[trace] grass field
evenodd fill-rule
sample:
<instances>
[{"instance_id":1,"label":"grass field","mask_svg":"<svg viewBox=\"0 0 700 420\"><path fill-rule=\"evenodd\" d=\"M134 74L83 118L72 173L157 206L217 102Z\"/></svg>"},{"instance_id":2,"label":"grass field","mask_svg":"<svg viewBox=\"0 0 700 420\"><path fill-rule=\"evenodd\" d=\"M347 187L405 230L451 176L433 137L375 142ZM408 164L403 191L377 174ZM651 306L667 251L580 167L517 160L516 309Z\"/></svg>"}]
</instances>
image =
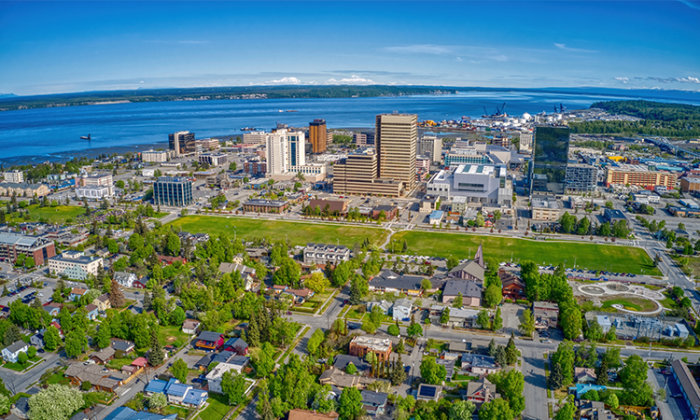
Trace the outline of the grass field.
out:
<instances>
[{"instance_id":1,"label":"grass field","mask_svg":"<svg viewBox=\"0 0 700 420\"><path fill-rule=\"evenodd\" d=\"M231 408L228 404L227 398L224 396L219 394L211 393L208 399L208 407L198 415L198 419L205 420L222 420Z\"/></svg>"},{"instance_id":2,"label":"grass field","mask_svg":"<svg viewBox=\"0 0 700 420\"><path fill-rule=\"evenodd\" d=\"M501 261L517 261L530 260L538 264L555 265L563 262L568 267L572 267L576 256L576 266L580 268L642 274L661 275L653 265L653 261L643 249L614 245L600 245L576 242L539 241L502 237L430 232L404 231L393 235L392 239L406 240L408 245L408 253L448 258L451 254L461 259L473 257L479 245L483 244L485 256L495 258Z\"/></svg>"},{"instance_id":3,"label":"grass field","mask_svg":"<svg viewBox=\"0 0 700 420\"><path fill-rule=\"evenodd\" d=\"M370 242L379 246L386 238L387 232L379 228L335 225L316 223L275 221L230 217L204 216L196 215L178 218L170 224L180 228L184 231L195 233L207 233L211 235L217 235L225 231L230 237L234 236L234 225L238 237L250 239L268 237L274 240L284 240L288 238L292 245L305 245L310 242L335 244L338 239L340 244L351 247L356 243L362 243L365 238L369 238Z\"/></svg>"},{"instance_id":4,"label":"grass field","mask_svg":"<svg viewBox=\"0 0 700 420\"><path fill-rule=\"evenodd\" d=\"M657 305L653 302L649 300L637 298L633 298L613 298L604 301L601 307L604 308L611 308L613 304L617 304L621 305L627 309L630 310L647 312L652 311L657 308Z\"/></svg>"},{"instance_id":5,"label":"grass field","mask_svg":"<svg viewBox=\"0 0 700 420\"><path fill-rule=\"evenodd\" d=\"M37 221L43 218L44 219L51 223L64 223L69 218L74 220L79 215L85 214L85 207L71 206L43 207L43 209L37 205L32 205L27 207L32 221ZM25 219L21 217L9 218L8 216L7 222L13 221L17 223L21 223L25 221ZM19 213L14 213L14 215L19 215Z\"/></svg>"}]
</instances>

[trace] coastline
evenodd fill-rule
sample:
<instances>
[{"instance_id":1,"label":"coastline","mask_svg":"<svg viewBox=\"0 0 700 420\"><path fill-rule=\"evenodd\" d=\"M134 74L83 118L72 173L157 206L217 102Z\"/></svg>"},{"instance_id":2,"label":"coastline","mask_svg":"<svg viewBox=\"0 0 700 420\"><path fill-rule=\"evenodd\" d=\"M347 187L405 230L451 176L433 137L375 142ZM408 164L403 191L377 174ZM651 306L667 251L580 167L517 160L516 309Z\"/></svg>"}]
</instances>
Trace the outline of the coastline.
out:
<instances>
[{"instance_id":1,"label":"coastline","mask_svg":"<svg viewBox=\"0 0 700 420\"><path fill-rule=\"evenodd\" d=\"M159 148L164 149L168 149L168 141L164 142L139 144L124 146L99 147L91 149L81 149L36 156L20 156L5 158L0 156L0 163L6 166L17 165L35 165L46 162L57 163L67 162L76 157L83 157L94 158L102 154L112 155L116 153L118 155L128 152L137 153L146 150Z\"/></svg>"}]
</instances>

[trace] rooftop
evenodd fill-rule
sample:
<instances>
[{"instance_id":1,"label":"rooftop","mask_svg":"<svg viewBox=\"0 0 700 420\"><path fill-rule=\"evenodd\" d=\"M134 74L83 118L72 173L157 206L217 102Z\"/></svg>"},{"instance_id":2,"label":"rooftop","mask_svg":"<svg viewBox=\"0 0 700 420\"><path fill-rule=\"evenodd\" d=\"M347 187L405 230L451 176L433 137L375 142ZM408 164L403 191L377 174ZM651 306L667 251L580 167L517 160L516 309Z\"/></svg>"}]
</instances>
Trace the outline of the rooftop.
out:
<instances>
[{"instance_id":1,"label":"rooftop","mask_svg":"<svg viewBox=\"0 0 700 420\"><path fill-rule=\"evenodd\" d=\"M391 349L392 343L390 339L385 339L363 336L357 336L352 340L351 344L353 344L367 348L373 351L380 352L386 352Z\"/></svg>"}]
</instances>

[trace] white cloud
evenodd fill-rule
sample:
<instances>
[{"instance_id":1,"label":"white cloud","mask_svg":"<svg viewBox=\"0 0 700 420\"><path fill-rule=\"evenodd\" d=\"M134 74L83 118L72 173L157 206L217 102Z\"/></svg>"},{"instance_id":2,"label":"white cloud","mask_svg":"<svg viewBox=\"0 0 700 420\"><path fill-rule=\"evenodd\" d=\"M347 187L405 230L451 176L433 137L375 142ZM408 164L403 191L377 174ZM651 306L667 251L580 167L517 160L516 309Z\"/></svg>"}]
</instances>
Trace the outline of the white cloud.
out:
<instances>
[{"instance_id":1,"label":"white cloud","mask_svg":"<svg viewBox=\"0 0 700 420\"><path fill-rule=\"evenodd\" d=\"M625 77L615 77L614 79L623 83L627 83L629 80L629 78Z\"/></svg>"},{"instance_id":2,"label":"white cloud","mask_svg":"<svg viewBox=\"0 0 700 420\"><path fill-rule=\"evenodd\" d=\"M349 78L344 78L339 81L342 83L357 83L361 84L368 83L374 83L371 79L363 78L356 75L353 75Z\"/></svg>"},{"instance_id":3,"label":"white cloud","mask_svg":"<svg viewBox=\"0 0 700 420\"><path fill-rule=\"evenodd\" d=\"M283 78L275 80L265 82L265 84L302 84L301 80L295 77L283 77Z\"/></svg>"},{"instance_id":4,"label":"white cloud","mask_svg":"<svg viewBox=\"0 0 700 420\"><path fill-rule=\"evenodd\" d=\"M576 52L592 53L596 53L599 51L582 49L577 48L567 47L566 44L558 43L554 43L555 46L559 49L567 51Z\"/></svg>"},{"instance_id":5,"label":"white cloud","mask_svg":"<svg viewBox=\"0 0 700 420\"><path fill-rule=\"evenodd\" d=\"M646 79L664 83L681 83L700 84L700 79L697 77L689 77L682 78L675 77L665 78L653 77L649 77Z\"/></svg>"}]
</instances>

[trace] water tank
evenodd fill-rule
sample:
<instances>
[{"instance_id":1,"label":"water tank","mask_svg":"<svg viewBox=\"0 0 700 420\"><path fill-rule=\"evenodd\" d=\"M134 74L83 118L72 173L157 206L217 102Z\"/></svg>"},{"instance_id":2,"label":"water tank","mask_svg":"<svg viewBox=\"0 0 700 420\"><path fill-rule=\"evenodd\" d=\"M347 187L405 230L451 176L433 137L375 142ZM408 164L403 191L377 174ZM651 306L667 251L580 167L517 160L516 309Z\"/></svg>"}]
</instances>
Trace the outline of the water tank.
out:
<instances>
[{"instance_id":1,"label":"water tank","mask_svg":"<svg viewBox=\"0 0 700 420\"><path fill-rule=\"evenodd\" d=\"M532 118L532 117L529 113L525 112L522 116L525 120L528 120Z\"/></svg>"}]
</instances>

